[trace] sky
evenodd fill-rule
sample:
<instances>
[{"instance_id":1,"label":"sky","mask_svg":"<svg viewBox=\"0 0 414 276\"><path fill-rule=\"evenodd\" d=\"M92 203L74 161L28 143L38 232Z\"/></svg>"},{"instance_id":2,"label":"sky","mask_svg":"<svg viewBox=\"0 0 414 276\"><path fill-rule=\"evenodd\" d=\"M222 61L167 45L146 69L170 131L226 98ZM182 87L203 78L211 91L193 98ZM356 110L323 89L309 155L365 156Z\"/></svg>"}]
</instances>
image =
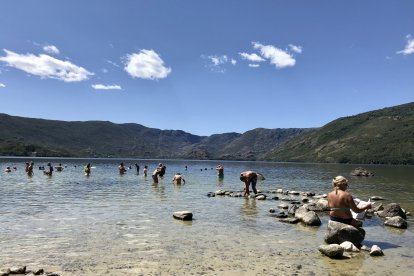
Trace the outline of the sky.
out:
<instances>
[{"instance_id":1,"label":"sky","mask_svg":"<svg viewBox=\"0 0 414 276\"><path fill-rule=\"evenodd\" d=\"M338 118L414 101L414 1L385 0L301 0L211 0L207 1L189 0L66 0L0 0L0 113L26 117L71 121L97 120L118 123L135 123L158 129L176 129L203 136L231 132L243 133L256 128L299 128L320 127Z\"/></svg>"}]
</instances>

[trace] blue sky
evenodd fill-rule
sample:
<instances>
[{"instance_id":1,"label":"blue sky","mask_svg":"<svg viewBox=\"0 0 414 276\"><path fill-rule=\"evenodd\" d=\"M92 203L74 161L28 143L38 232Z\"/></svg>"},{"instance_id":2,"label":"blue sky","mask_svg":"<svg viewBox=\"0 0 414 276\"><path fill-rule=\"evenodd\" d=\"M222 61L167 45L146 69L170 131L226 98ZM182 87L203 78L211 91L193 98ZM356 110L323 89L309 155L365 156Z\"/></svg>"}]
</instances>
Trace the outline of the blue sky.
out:
<instances>
[{"instance_id":1,"label":"blue sky","mask_svg":"<svg viewBox=\"0 0 414 276\"><path fill-rule=\"evenodd\" d=\"M414 101L414 1L352 1L314 1L226 0L198 1L194 0L110 1L105 0L37 1L1 0L0 5L0 112L20 116L71 121L102 120L118 123L138 123L148 127L163 129L179 129L198 135L207 135L229 132L244 132L258 127L271 128L296 128L319 127L337 118Z\"/></svg>"}]
</instances>

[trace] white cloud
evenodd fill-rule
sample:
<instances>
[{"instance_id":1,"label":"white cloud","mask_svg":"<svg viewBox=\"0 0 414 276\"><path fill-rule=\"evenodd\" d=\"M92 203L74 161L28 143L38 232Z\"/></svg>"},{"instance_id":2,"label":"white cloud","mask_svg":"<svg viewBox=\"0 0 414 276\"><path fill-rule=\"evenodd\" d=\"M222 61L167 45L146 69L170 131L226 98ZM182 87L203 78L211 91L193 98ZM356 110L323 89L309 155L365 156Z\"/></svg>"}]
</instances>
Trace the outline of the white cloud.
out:
<instances>
[{"instance_id":1,"label":"white cloud","mask_svg":"<svg viewBox=\"0 0 414 276\"><path fill-rule=\"evenodd\" d=\"M230 59L226 56L228 55L212 55L208 56L202 55L201 58L206 59L210 62L207 65L207 67L211 69L211 71L219 73L223 73L227 71L226 70L225 66L229 63L231 63L233 65L234 65L238 62L233 59Z\"/></svg>"},{"instance_id":2,"label":"white cloud","mask_svg":"<svg viewBox=\"0 0 414 276\"><path fill-rule=\"evenodd\" d=\"M225 55L221 55L223 56L208 56L208 60L209 58L210 60L214 66L219 66L228 62L228 57Z\"/></svg>"},{"instance_id":3,"label":"white cloud","mask_svg":"<svg viewBox=\"0 0 414 276\"><path fill-rule=\"evenodd\" d=\"M0 83L0 88L2 88L6 87L6 85L2 83Z\"/></svg>"},{"instance_id":4,"label":"white cloud","mask_svg":"<svg viewBox=\"0 0 414 276\"><path fill-rule=\"evenodd\" d=\"M104 68L102 68L101 71L106 74L107 73L109 72L108 69Z\"/></svg>"},{"instance_id":5,"label":"white cloud","mask_svg":"<svg viewBox=\"0 0 414 276\"><path fill-rule=\"evenodd\" d=\"M51 54L56 54L56 55L60 54L60 52L58 48L56 46L52 45L47 45L43 47L43 49L46 53Z\"/></svg>"},{"instance_id":6,"label":"white cloud","mask_svg":"<svg viewBox=\"0 0 414 276\"><path fill-rule=\"evenodd\" d=\"M61 80L65 82L77 82L87 80L89 76L94 74L81 67L74 64L68 61L63 61L44 54L38 56L31 54L18 54L8 50L4 49L6 56L0 56L0 61L6 62L8 66L13 67L26 72L30 74L38 76L42 78L48 78Z\"/></svg>"},{"instance_id":7,"label":"white cloud","mask_svg":"<svg viewBox=\"0 0 414 276\"><path fill-rule=\"evenodd\" d=\"M293 57L293 56L286 52L274 46L270 45L265 45L255 42L253 44L254 48L259 50L261 55L265 58L270 60L271 65L272 64L276 66L275 67L279 69L295 65L296 61Z\"/></svg>"},{"instance_id":8,"label":"white cloud","mask_svg":"<svg viewBox=\"0 0 414 276\"><path fill-rule=\"evenodd\" d=\"M97 90L122 90L121 86L117 85L107 85L99 84L96 84L92 85L92 89L93 88Z\"/></svg>"},{"instance_id":9,"label":"white cloud","mask_svg":"<svg viewBox=\"0 0 414 276\"><path fill-rule=\"evenodd\" d=\"M292 51L296 53L300 53L298 54L302 53L303 49L301 46L297 46L292 44L289 44L289 46L291 50Z\"/></svg>"},{"instance_id":10,"label":"white cloud","mask_svg":"<svg viewBox=\"0 0 414 276\"><path fill-rule=\"evenodd\" d=\"M257 68L261 66L258 64L249 64L248 66L253 68Z\"/></svg>"},{"instance_id":11,"label":"white cloud","mask_svg":"<svg viewBox=\"0 0 414 276\"><path fill-rule=\"evenodd\" d=\"M127 71L130 76L134 78L138 78L154 80L166 78L171 72L171 68L164 66L164 62L156 52L152 50L147 50L143 49L138 53L134 53L126 56L127 60L125 64L124 70Z\"/></svg>"},{"instance_id":12,"label":"white cloud","mask_svg":"<svg viewBox=\"0 0 414 276\"><path fill-rule=\"evenodd\" d=\"M262 62L266 60L264 59L255 53L250 54L246 53L239 53L243 60L244 59L245 59L252 62Z\"/></svg>"},{"instance_id":13,"label":"white cloud","mask_svg":"<svg viewBox=\"0 0 414 276\"><path fill-rule=\"evenodd\" d=\"M396 52L399 54L407 55L412 54L414 53L414 39L410 36L412 35L408 35L406 36L407 42L405 48L403 50Z\"/></svg>"}]
</instances>

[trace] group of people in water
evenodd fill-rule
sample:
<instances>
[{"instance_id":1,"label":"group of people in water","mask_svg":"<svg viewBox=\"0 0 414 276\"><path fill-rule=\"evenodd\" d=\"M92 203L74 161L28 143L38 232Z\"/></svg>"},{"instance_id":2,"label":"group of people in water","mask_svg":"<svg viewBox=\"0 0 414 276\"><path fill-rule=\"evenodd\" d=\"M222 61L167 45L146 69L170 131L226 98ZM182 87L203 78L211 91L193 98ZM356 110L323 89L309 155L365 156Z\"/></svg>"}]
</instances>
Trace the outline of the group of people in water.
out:
<instances>
[{"instance_id":1,"label":"group of people in water","mask_svg":"<svg viewBox=\"0 0 414 276\"><path fill-rule=\"evenodd\" d=\"M353 218L351 210L355 213L359 213L372 207L371 202L361 208L357 206L351 194L347 190L349 186L348 181L344 176L337 176L332 181L332 185L334 190L327 195L328 205L330 212L330 220L352 225L357 226L359 225L358 221ZM263 179L265 178L259 173L248 170L240 173L240 179L244 184L244 196L250 196L250 184L255 195L258 193L256 186L259 175ZM167 167L164 164L160 163L153 172L152 177L154 183L158 183L160 178L161 178L165 175ZM53 167L51 163L49 162L46 167L40 165L39 170L42 170L44 175L52 176L54 169L61 172L64 168L60 162L58 166ZM172 182L178 184L185 183L186 181L181 173L177 172L173 177ZM26 162L25 171L28 176L33 176L34 161ZM216 168L217 172L217 175L221 180L224 176L224 168L222 164L219 164ZM124 163L119 163L118 170L120 174L125 174L127 171L132 169L132 165L127 169L124 165ZM84 172L86 176L90 176L92 167L89 162L84 168ZM148 167L146 164L143 169L143 175L146 177L148 173ZM138 175L140 174L140 168L139 164L135 163L135 168ZM8 173L12 172L12 167L7 167L4 171ZM17 168L13 166L13 170L17 171ZM187 166L185 166L185 170L187 170Z\"/></svg>"}]
</instances>

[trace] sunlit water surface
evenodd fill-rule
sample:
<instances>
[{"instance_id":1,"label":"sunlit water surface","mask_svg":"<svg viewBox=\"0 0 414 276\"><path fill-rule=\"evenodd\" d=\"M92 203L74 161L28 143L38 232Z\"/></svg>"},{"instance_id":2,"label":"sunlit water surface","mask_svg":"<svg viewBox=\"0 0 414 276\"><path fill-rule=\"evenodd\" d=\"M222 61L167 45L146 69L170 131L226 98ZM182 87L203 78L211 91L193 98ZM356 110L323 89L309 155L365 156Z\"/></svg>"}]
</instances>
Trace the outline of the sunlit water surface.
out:
<instances>
[{"instance_id":1,"label":"sunlit water surface","mask_svg":"<svg viewBox=\"0 0 414 276\"><path fill-rule=\"evenodd\" d=\"M322 226L318 227L284 224L269 213L270 208L276 208L281 201L270 200L272 193L265 202L252 199L225 197L208 198L206 194L219 189L241 191L243 186L238 177L241 171L250 169L263 173L267 180L258 182L258 189L265 192L273 191L279 188L291 190L327 193L331 190L331 179L337 175L344 175L350 179L350 192L356 197L364 199L374 195L386 198L385 203L396 202L409 211L414 211L414 168L406 166L364 166L375 173L374 177L365 178L353 177L349 174L357 165L264 163L260 162L224 162L225 176L222 181L217 178L215 168L218 163L213 161L123 160L35 159L35 175L29 178L24 171L24 163L30 159L2 159L0 161L0 269L18 265L43 268L65 275L248 275L345 275L410 275L414 269L414 222L412 217L408 217L409 228L405 230L384 227L382 221L376 217L366 220L364 226L367 233L364 243L369 246L377 244L384 250L385 256L373 258L366 253L355 254L353 258L344 260L332 260L321 255L317 248L322 244L328 220L326 215L321 214ZM55 165L60 162L67 167L61 172L54 172L52 177L45 176L37 168L50 160ZM155 185L150 175L160 161L167 165L167 174ZM136 174L134 166L125 176L117 174L117 167L122 160L128 166L138 162L141 166L140 176ZM191 210L195 219L189 223L172 219L173 211ZM171 182L174 172L181 172L186 180L186 184L178 186ZM89 161L95 167L89 177L83 175L83 166ZM143 164L149 165L149 175L146 179L142 174ZM6 166L17 167L17 171L4 173Z\"/></svg>"}]
</instances>

